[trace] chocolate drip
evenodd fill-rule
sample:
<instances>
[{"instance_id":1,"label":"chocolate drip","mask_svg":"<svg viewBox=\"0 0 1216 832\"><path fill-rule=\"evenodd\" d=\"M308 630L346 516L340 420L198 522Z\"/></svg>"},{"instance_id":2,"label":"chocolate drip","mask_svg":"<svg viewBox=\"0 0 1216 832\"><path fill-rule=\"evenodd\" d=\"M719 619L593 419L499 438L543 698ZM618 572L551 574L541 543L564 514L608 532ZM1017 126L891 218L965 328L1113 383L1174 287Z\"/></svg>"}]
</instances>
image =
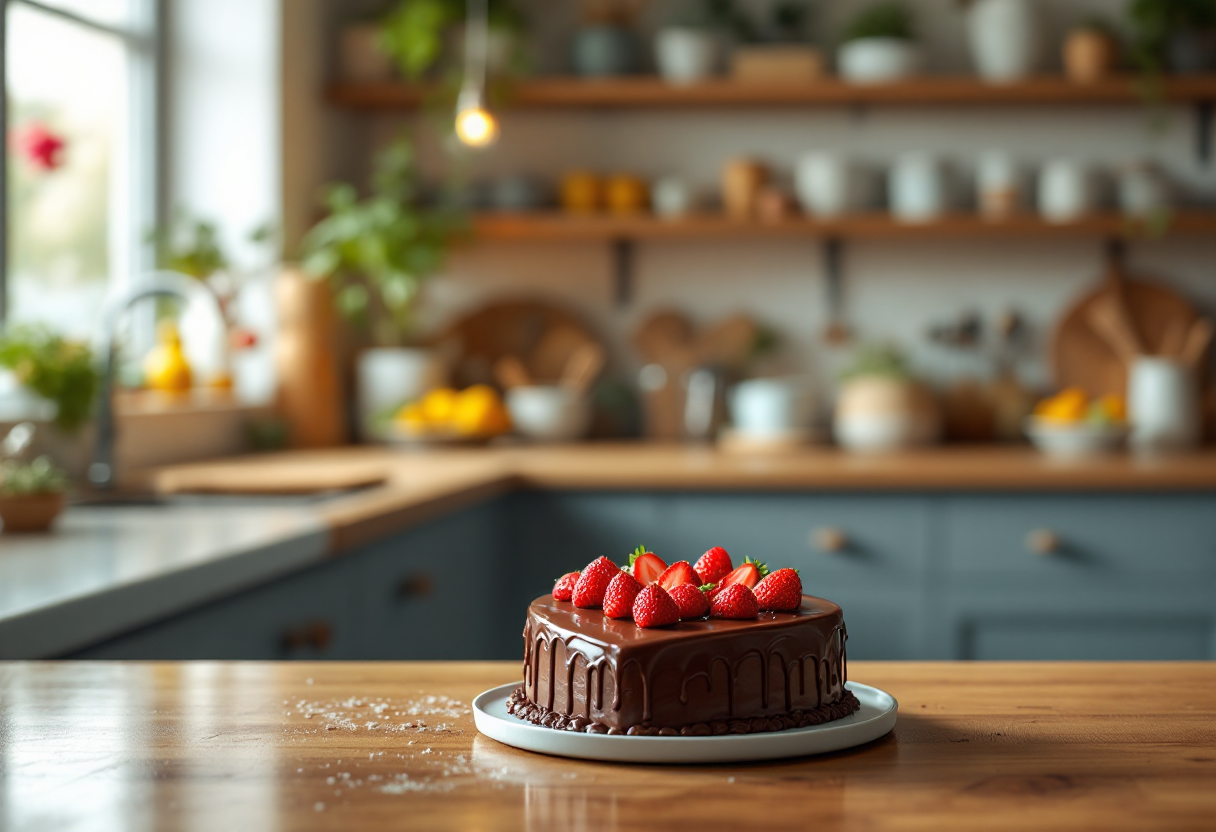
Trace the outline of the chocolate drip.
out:
<instances>
[{"instance_id":1,"label":"chocolate drip","mask_svg":"<svg viewBox=\"0 0 1216 832\"><path fill-rule=\"evenodd\" d=\"M545 596L533 603L525 630L525 692L530 702L556 718L581 720L623 732L636 726L658 724L677 725L726 719L774 718L778 714L830 706L842 700L845 671L843 616L836 604L805 596L802 609L793 613L762 613L757 621L708 620L685 622L658 630L643 630L627 621L614 621ZM815 696L809 699L805 662L813 661ZM541 675L540 649L549 649L548 676ZM612 697L605 697L605 676L612 673ZM556 672L559 648L566 671L564 678ZM575 683L580 658L584 667L581 690ZM771 691L774 684L783 684L780 699ZM723 666L721 685L716 676L718 664ZM774 683L775 663L783 678ZM796 664L799 684L792 682Z\"/></svg>"}]
</instances>

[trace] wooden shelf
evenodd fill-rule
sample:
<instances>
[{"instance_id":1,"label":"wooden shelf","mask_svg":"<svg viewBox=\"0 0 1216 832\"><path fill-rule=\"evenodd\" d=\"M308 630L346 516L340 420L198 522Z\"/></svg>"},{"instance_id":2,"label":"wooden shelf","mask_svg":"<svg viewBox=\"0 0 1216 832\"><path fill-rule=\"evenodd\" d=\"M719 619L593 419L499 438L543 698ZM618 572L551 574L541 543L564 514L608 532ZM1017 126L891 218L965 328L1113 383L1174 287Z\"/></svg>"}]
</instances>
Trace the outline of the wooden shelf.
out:
<instances>
[{"instance_id":1,"label":"wooden shelf","mask_svg":"<svg viewBox=\"0 0 1216 832\"><path fill-rule=\"evenodd\" d=\"M529 79L511 86L507 106L536 108L663 107L857 105L1046 105L1133 104L1144 99L1137 76L1125 75L1090 84L1076 84L1061 76L1044 76L1008 85L989 84L970 76L927 76L888 84L858 85L831 78L804 84L756 84L723 79L686 86L673 86L653 76L592 80L562 77ZM397 82L335 84L328 89L328 98L334 105L355 109L407 109L419 106L429 92L428 87ZM1166 80L1160 94L1167 100L1180 103L1216 102L1216 76L1177 76Z\"/></svg>"},{"instance_id":2,"label":"wooden shelf","mask_svg":"<svg viewBox=\"0 0 1216 832\"><path fill-rule=\"evenodd\" d=\"M797 217L778 222L740 221L721 216L707 215L668 220L646 215L633 217L579 216L550 212L542 213L483 213L474 220L474 233L479 240L500 241L558 242L567 241L594 242L697 239L806 237L811 238L925 238L944 239L975 238L1039 238L1152 239L1154 235L1142 224L1117 214L1099 215L1068 224L1051 224L1031 215L992 223L973 215L952 215L928 224L903 224L884 214L854 215L831 220ZM1216 212L1188 212L1175 215L1166 234L1216 237Z\"/></svg>"}]
</instances>

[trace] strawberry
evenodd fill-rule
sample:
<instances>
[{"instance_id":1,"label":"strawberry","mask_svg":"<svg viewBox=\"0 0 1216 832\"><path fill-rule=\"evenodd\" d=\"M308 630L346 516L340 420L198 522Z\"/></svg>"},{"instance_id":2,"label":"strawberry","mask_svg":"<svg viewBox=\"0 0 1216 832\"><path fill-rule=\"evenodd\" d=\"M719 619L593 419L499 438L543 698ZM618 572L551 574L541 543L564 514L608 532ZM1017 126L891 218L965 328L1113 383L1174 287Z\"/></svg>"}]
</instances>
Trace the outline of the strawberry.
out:
<instances>
[{"instance_id":1,"label":"strawberry","mask_svg":"<svg viewBox=\"0 0 1216 832\"><path fill-rule=\"evenodd\" d=\"M679 609L680 620L688 620L704 618L710 607L709 601L704 591L697 587L689 584L679 584L669 589L669 594Z\"/></svg>"},{"instance_id":2,"label":"strawberry","mask_svg":"<svg viewBox=\"0 0 1216 832\"><path fill-rule=\"evenodd\" d=\"M644 585L655 583L667 568L666 563L651 552L647 551L644 546L639 546L630 556L629 562L634 578Z\"/></svg>"},{"instance_id":3,"label":"strawberry","mask_svg":"<svg viewBox=\"0 0 1216 832\"><path fill-rule=\"evenodd\" d=\"M693 567L700 577L700 584L716 583L733 570L733 564L727 551L721 547L713 547L703 554Z\"/></svg>"},{"instance_id":4,"label":"strawberry","mask_svg":"<svg viewBox=\"0 0 1216 832\"><path fill-rule=\"evenodd\" d=\"M680 561L673 564L664 571L657 581L660 586L669 591L675 586L688 584L697 587L703 583L691 565L686 561Z\"/></svg>"},{"instance_id":5,"label":"strawberry","mask_svg":"<svg viewBox=\"0 0 1216 832\"><path fill-rule=\"evenodd\" d=\"M629 618L632 613L632 606L636 596L644 587L628 573L621 571L610 582L604 596L603 603L604 614L610 619L622 619Z\"/></svg>"},{"instance_id":6,"label":"strawberry","mask_svg":"<svg viewBox=\"0 0 1216 832\"><path fill-rule=\"evenodd\" d=\"M567 573L556 581L553 591L553 596L555 600L564 601L570 601L572 597L575 587L581 573L576 571L576 572Z\"/></svg>"},{"instance_id":7,"label":"strawberry","mask_svg":"<svg viewBox=\"0 0 1216 832\"><path fill-rule=\"evenodd\" d=\"M605 557L600 557L587 566L582 572L575 585L572 595L572 601L577 608L594 608L602 605L606 590L613 577L620 572L617 566Z\"/></svg>"},{"instance_id":8,"label":"strawberry","mask_svg":"<svg viewBox=\"0 0 1216 832\"><path fill-rule=\"evenodd\" d=\"M746 556L744 564L730 572L718 583L716 588L711 594L711 599L730 585L740 584L750 589L756 586L763 577L768 574L768 570L764 563L753 561Z\"/></svg>"},{"instance_id":9,"label":"strawberry","mask_svg":"<svg viewBox=\"0 0 1216 832\"><path fill-rule=\"evenodd\" d=\"M637 626L644 628L656 628L677 623L680 619L680 609L665 589L657 585L650 585L643 588L633 601L632 615Z\"/></svg>"},{"instance_id":10,"label":"strawberry","mask_svg":"<svg viewBox=\"0 0 1216 832\"><path fill-rule=\"evenodd\" d=\"M798 571L788 568L783 568L769 574L760 581L755 588L754 593L762 610L777 611L795 611L801 607L802 585Z\"/></svg>"},{"instance_id":11,"label":"strawberry","mask_svg":"<svg viewBox=\"0 0 1216 832\"><path fill-rule=\"evenodd\" d=\"M756 597L750 588L742 584L732 584L720 591L713 599L711 609L711 616L716 618L731 619L754 619L758 617L759 607Z\"/></svg>"}]
</instances>

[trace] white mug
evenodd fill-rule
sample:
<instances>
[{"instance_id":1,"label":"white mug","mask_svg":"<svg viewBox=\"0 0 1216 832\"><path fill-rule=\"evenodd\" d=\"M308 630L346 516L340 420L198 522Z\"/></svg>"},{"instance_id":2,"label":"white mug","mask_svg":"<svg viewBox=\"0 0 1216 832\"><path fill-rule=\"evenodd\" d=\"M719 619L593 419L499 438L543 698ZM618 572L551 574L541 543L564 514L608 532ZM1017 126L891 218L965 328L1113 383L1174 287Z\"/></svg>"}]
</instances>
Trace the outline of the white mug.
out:
<instances>
[{"instance_id":1,"label":"white mug","mask_svg":"<svg viewBox=\"0 0 1216 832\"><path fill-rule=\"evenodd\" d=\"M829 152L812 152L804 155L799 161L796 172L796 185L797 195L804 210L811 215L822 217L836 217L856 209L858 187L859 183L856 169L852 162L840 154Z\"/></svg>"},{"instance_id":2,"label":"white mug","mask_svg":"<svg viewBox=\"0 0 1216 832\"><path fill-rule=\"evenodd\" d=\"M1044 165L1039 179L1038 200L1040 213L1047 222L1062 223L1081 219L1091 211L1093 203L1093 186L1089 170L1081 163L1071 160L1062 159L1049 162Z\"/></svg>"},{"instance_id":3,"label":"white mug","mask_svg":"<svg viewBox=\"0 0 1216 832\"><path fill-rule=\"evenodd\" d=\"M889 186L889 196L892 214L899 220L910 223L931 222L945 212L947 205L946 185L942 165L936 157L926 153L913 152L900 155L891 171Z\"/></svg>"},{"instance_id":4,"label":"white mug","mask_svg":"<svg viewBox=\"0 0 1216 832\"><path fill-rule=\"evenodd\" d=\"M717 67L719 49L717 36L710 30L674 27L658 31L655 42L656 60L662 78L669 83L677 85L693 84L712 75Z\"/></svg>"},{"instance_id":5,"label":"white mug","mask_svg":"<svg viewBox=\"0 0 1216 832\"><path fill-rule=\"evenodd\" d=\"M1193 369L1185 363L1167 358L1142 356L1136 359L1130 368L1128 392L1128 413L1132 431L1131 444L1136 450L1176 450L1196 447L1200 437L1200 407L1197 378Z\"/></svg>"},{"instance_id":6,"label":"white mug","mask_svg":"<svg viewBox=\"0 0 1216 832\"><path fill-rule=\"evenodd\" d=\"M753 437L775 437L809 429L813 415L813 395L809 381L799 378L760 378L741 382L732 389L728 401L732 423L738 433Z\"/></svg>"},{"instance_id":7,"label":"white mug","mask_svg":"<svg viewBox=\"0 0 1216 832\"><path fill-rule=\"evenodd\" d=\"M691 186L684 180L669 176L661 178L654 183L651 193L652 202L655 213L660 217L669 218L678 218L691 213L695 204L695 195Z\"/></svg>"}]
</instances>

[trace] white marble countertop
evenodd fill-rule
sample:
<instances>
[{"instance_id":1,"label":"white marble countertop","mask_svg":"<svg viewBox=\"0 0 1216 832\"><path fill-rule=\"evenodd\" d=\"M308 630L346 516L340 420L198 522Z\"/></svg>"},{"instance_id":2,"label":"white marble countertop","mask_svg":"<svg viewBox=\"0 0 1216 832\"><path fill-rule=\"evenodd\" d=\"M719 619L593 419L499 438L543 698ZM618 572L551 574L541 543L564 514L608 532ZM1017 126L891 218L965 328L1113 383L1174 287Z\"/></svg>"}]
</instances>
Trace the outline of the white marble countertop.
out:
<instances>
[{"instance_id":1,"label":"white marble countertop","mask_svg":"<svg viewBox=\"0 0 1216 832\"><path fill-rule=\"evenodd\" d=\"M303 505L238 505L201 503L146 506L69 507L50 535L0 535L0 660L60 656L295 571L329 556L329 528L315 508Z\"/></svg>"}]
</instances>

